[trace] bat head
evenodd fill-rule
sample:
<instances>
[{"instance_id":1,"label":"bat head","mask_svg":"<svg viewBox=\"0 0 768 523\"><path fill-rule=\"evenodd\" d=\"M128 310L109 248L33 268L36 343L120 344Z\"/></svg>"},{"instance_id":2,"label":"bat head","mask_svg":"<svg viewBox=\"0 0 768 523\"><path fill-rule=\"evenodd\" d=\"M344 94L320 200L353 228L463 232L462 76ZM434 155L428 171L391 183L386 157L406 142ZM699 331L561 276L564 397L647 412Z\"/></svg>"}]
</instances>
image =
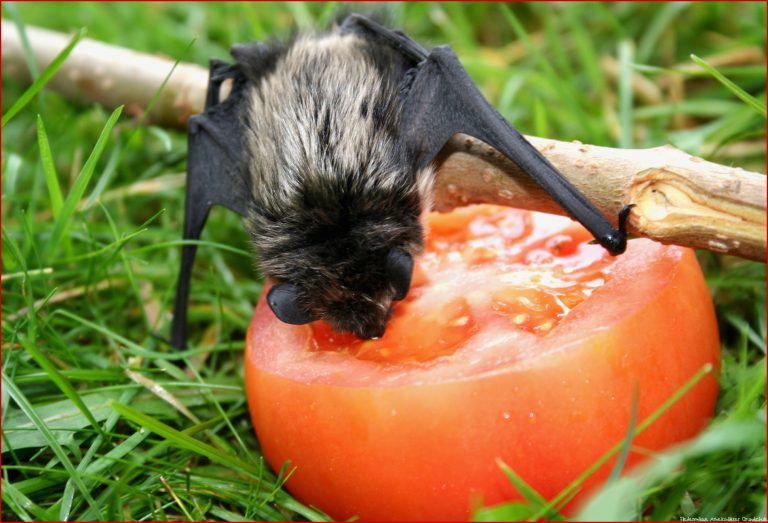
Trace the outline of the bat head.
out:
<instances>
[{"instance_id":1,"label":"bat head","mask_svg":"<svg viewBox=\"0 0 768 523\"><path fill-rule=\"evenodd\" d=\"M306 187L293 210L269 216L263 210L263 206L253 208L250 231L260 259L262 273L276 283L269 291L267 302L280 321L291 324L303 324L316 320L326 320L337 332L350 332L364 339L381 337L391 316L393 302L404 299L409 291L415 256L422 250L423 240L421 199L416 188L412 186L390 191L379 190L347 198L337 194L333 197L326 191L312 195Z\"/></svg>"},{"instance_id":2,"label":"bat head","mask_svg":"<svg viewBox=\"0 0 768 523\"><path fill-rule=\"evenodd\" d=\"M383 270L383 279L379 285L367 285L369 292L362 292L349 289L345 292L331 292L310 301L310 306L304 305L306 298L301 288L292 283L283 283L273 286L268 293L267 302L270 308L281 321L289 324L300 325L322 318L330 321L336 330L352 332L362 339L378 338L382 336L391 313L391 302L404 299L409 290L413 269L413 259L410 254L398 248L392 248L387 255Z\"/></svg>"},{"instance_id":3,"label":"bat head","mask_svg":"<svg viewBox=\"0 0 768 523\"><path fill-rule=\"evenodd\" d=\"M321 319L330 323L334 330L341 332L351 332L363 339L379 338L384 334L387 323L392 313L393 302L405 298L409 290L413 269L413 255L402 247L394 247L387 250L366 247L358 242L340 240L323 246L316 246L315 252L301 257L300 261L283 261L293 276L271 287L267 297L267 303L278 318L287 324L304 324Z\"/></svg>"}]
</instances>

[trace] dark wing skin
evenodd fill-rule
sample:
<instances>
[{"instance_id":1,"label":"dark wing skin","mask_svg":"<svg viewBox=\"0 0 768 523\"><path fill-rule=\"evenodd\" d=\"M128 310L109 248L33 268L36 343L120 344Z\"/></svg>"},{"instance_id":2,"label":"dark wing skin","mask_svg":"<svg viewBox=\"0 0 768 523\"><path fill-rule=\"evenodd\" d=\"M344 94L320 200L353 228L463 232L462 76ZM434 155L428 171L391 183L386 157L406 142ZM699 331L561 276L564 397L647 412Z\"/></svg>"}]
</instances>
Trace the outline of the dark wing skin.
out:
<instances>
[{"instance_id":1,"label":"dark wing skin","mask_svg":"<svg viewBox=\"0 0 768 523\"><path fill-rule=\"evenodd\" d=\"M415 65L426 59L429 53L419 44L400 31L391 30L364 16L357 14L353 14L346 18L341 27L341 32L345 33L349 32L357 34L375 43L389 46L399 52Z\"/></svg>"},{"instance_id":2,"label":"dark wing skin","mask_svg":"<svg viewBox=\"0 0 768 523\"><path fill-rule=\"evenodd\" d=\"M245 211L245 203L248 192L248 178L241 140L242 134L240 114L243 110L244 91L247 86L246 79L237 69L218 61L212 61L205 111L191 118L188 125L188 161L185 206L184 240L198 240L212 205L222 205L242 215ZM180 349L186 348L187 313L191 272L197 248L197 245L184 245L182 253L181 266L177 287L170 341L173 346ZM233 82L229 97L219 104L219 93L221 82L230 77Z\"/></svg>"},{"instance_id":3,"label":"dark wing skin","mask_svg":"<svg viewBox=\"0 0 768 523\"><path fill-rule=\"evenodd\" d=\"M473 136L498 150L530 176L575 219L584 225L601 245L614 255L624 252L626 245L626 220L631 206L624 207L618 216L619 228L615 228L589 200L558 172L556 168L487 102L449 47L441 45L428 53L418 44L402 33L390 30L359 15L351 15L342 27L394 48L413 61L415 68L407 73L402 90L404 98L402 120L402 132L418 170L431 163L453 134L461 133Z\"/></svg>"}]
</instances>

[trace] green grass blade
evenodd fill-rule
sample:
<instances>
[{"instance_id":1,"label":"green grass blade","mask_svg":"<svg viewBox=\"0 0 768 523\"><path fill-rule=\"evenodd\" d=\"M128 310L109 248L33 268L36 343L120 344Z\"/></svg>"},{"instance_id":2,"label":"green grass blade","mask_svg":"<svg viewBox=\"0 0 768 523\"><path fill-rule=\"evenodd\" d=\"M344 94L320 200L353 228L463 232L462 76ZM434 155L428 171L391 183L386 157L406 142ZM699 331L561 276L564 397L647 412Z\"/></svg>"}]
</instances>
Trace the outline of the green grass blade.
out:
<instances>
[{"instance_id":1,"label":"green grass blade","mask_svg":"<svg viewBox=\"0 0 768 523\"><path fill-rule=\"evenodd\" d=\"M588 4L573 4L563 11L564 21L572 38L576 47L576 51L580 64L584 69L590 79L589 84L590 88L595 90L598 96L602 98L605 94L606 86L604 74L600 66L599 54L595 47L595 43L592 37L584 27L582 22L583 12L583 8L592 9Z\"/></svg>"},{"instance_id":2,"label":"green grass blade","mask_svg":"<svg viewBox=\"0 0 768 523\"><path fill-rule=\"evenodd\" d=\"M26 397L10 378L9 379L2 371L2 382L3 390L7 390L13 400L30 420L45 438L51 449L70 476L72 480L80 491L83 497L89 504L93 508L98 510L98 506L92 497L89 490L85 485L82 479L75 469L64 450Z\"/></svg>"},{"instance_id":3,"label":"green grass blade","mask_svg":"<svg viewBox=\"0 0 768 523\"><path fill-rule=\"evenodd\" d=\"M26 274L27 270L26 260L21 251L17 243L13 237L4 226L1 228L2 232L2 241L3 253L10 252L11 256L21 269L22 273ZM7 261L4 258L3 265L6 265ZM8 251L5 251L7 247Z\"/></svg>"},{"instance_id":4,"label":"green grass blade","mask_svg":"<svg viewBox=\"0 0 768 523\"><path fill-rule=\"evenodd\" d=\"M102 195L111 182L114 176L117 172L117 168L122 158L126 146L121 144L117 144L110 154L104 169L95 186L88 198L78 203L78 209L85 211L92 208Z\"/></svg>"},{"instance_id":5,"label":"green grass blade","mask_svg":"<svg viewBox=\"0 0 768 523\"><path fill-rule=\"evenodd\" d=\"M560 98L574 117L582 121L586 130L584 139L595 143L595 136L600 133L595 127L591 119L585 116L583 108L579 106L572 92L568 92L563 83L558 81L559 75L538 45L534 44L525 28L524 24L518 19L510 5L506 3L501 11L506 21L534 59L543 75L558 94Z\"/></svg>"},{"instance_id":6,"label":"green grass blade","mask_svg":"<svg viewBox=\"0 0 768 523\"><path fill-rule=\"evenodd\" d=\"M110 134L124 107L120 106L112 113L104 127L88 159L79 174L72 189L65 200L59 216L55 221L52 234L45 251L45 259L50 260L55 256L59 248L60 243L68 228L79 201L82 197L108 140Z\"/></svg>"},{"instance_id":7,"label":"green grass blade","mask_svg":"<svg viewBox=\"0 0 768 523\"><path fill-rule=\"evenodd\" d=\"M59 69L74 48L86 32L85 28L81 28L73 37L68 44L56 57L24 93L19 98L2 117L2 127L27 105L32 98L40 91Z\"/></svg>"},{"instance_id":8,"label":"green grass blade","mask_svg":"<svg viewBox=\"0 0 768 523\"><path fill-rule=\"evenodd\" d=\"M99 434L106 439L106 434L104 434L99 424L83 401L78 393L69 382L35 344L30 342L25 336L19 335L19 341L25 349L32 357L49 377L80 411Z\"/></svg>"},{"instance_id":9,"label":"green grass blade","mask_svg":"<svg viewBox=\"0 0 768 523\"><path fill-rule=\"evenodd\" d=\"M118 165L122 163L123 157L147 119L160 97L169 80L181 61L185 58L196 41L196 38L193 38L175 62L164 78L159 87L154 92L152 97L134 126L123 147L113 151L104 174L99 180L92 192L85 203L85 210L92 208L97 200L106 189L116 171Z\"/></svg>"},{"instance_id":10,"label":"green grass blade","mask_svg":"<svg viewBox=\"0 0 768 523\"><path fill-rule=\"evenodd\" d=\"M643 31L642 37L638 46L637 56L639 61L643 63L649 61L652 55L657 49L660 40L665 31L679 14L689 7L690 2L671 2L664 5L653 18L647 29Z\"/></svg>"},{"instance_id":11,"label":"green grass blade","mask_svg":"<svg viewBox=\"0 0 768 523\"><path fill-rule=\"evenodd\" d=\"M162 93L170 78L179 64L188 54L197 39L193 37L186 47L178 57L169 71L164 78L160 85L156 90L153 95L136 124L134 131L128 139L128 143L130 143L136 134L136 130L143 126L143 125Z\"/></svg>"},{"instance_id":12,"label":"green grass blade","mask_svg":"<svg viewBox=\"0 0 768 523\"><path fill-rule=\"evenodd\" d=\"M689 55L693 61L705 69L711 75L721 83L736 96L753 108L764 118L766 117L766 105L764 101L761 101L752 96L726 77L719 71L706 61L694 54Z\"/></svg>"},{"instance_id":13,"label":"green grass blade","mask_svg":"<svg viewBox=\"0 0 768 523\"><path fill-rule=\"evenodd\" d=\"M547 118L547 112L541 99L538 96L535 100L533 113L534 121L534 131L537 136L549 136L549 132Z\"/></svg>"},{"instance_id":14,"label":"green grass blade","mask_svg":"<svg viewBox=\"0 0 768 523\"><path fill-rule=\"evenodd\" d=\"M307 29L313 25L313 17L306 2L289 2L287 5L290 10L297 25L301 29Z\"/></svg>"},{"instance_id":15,"label":"green grass blade","mask_svg":"<svg viewBox=\"0 0 768 523\"><path fill-rule=\"evenodd\" d=\"M526 482L510 467L500 459L497 458L496 463L522 496L534 507L538 509L546 505L546 501L544 497L540 495L537 491Z\"/></svg>"},{"instance_id":16,"label":"green grass blade","mask_svg":"<svg viewBox=\"0 0 768 523\"><path fill-rule=\"evenodd\" d=\"M135 248L132 251L133 254L147 253L152 251L182 247L186 245L193 245L202 246L236 254L247 259L252 259L253 253L245 249L234 247L228 244L206 240L170 240L172 241L160 242Z\"/></svg>"},{"instance_id":17,"label":"green grass blade","mask_svg":"<svg viewBox=\"0 0 768 523\"><path fill-rule=\"evenodd\" d=\"M474 511L472 521L519 521L528 520L536 513L540 513L542 509L545 509L545 516L548 521L559 521L563 519L561 515L551 508L546 509L547 505L547 500L531 486L501 459L497 458L496 463L509 480L528 503L515 502L503 503L496 506L480 508Z\"/></svg>"},{"instance_id":18,"label":"green grass blade","mask_svg":"<svg viewBox=\"0 0 768 523\"><path fill-rule=\"evenodd\" d=\"M252 454L248 453L248 448L238 433L229 417L211 390L206 388L201 392L208 397L208 401L215 406L217 411L228 427L232 435L235 439L242 450L252 462L254 466L258 468L261 464L254 460ZM194 375L198 383L202 385L205 383L203 378L194 365L189 365L188 368Z\"/></svg>"},{"instance_id":19,"label":"green grass blade","mask_svg":"<svg viewBox=\"0 0 768 523\"><path fill-rule=\"evenodd\" d=\"M606 521L624 521L638 519L637 511L638 502L648 486L660 480L669 478L680 473L685 460L712 453L732 451L757 446L764 447L765 437L765 424L756 420L732 420L711 426L695 439L659 456L641 467L636 472L613 483L587 502L580 512L578 519L582 521L594 521L599 519Z\"/></svg>"},{"instance_id":20,"label":"green grass blade","mask_svg":"<svg viewBox=\"0 0 768 523\"><path fill-rule=\"evenodd\" d=\"M148 225L166 211L162 209L146 221L136 230L130 233L123 235L111 242L95 250L75 256L60 259L59 262L65 264L84 260L100 256L113 249L113 255L121 251L123 246L135 237L142 234L148 230Z\"/></svg>"},{"instance_id":21,"label":"green grass blade","mask_svg":"<svg viewBox=\"0 0 768 523\"><path fill-rule=\"evenodd\" d=\"M328 27L333 20L335 15L339 12L339 6L340 2L334 1L324 2L324 6L317 18L318 24L322 27Z\"/></svg>"},{"instance_id":22,"label":"green grass blade","mask_svg":"<svg viewBox=\"0 0 768 523\"><path fill-rule=\"evenodd\" d=\"M36 80L40 75L39 67L34 57L34 54L29 43L28 37L26 33L26 27L16 7L13 3L5 3L3 6L15 24L21 41L25 59L31 75L32 79Z\"/></svg>"},{"instance_id":23,"label":"green grass blade","mask_svg":"<svg viewBox=\"0 0 768 523\"><path fill-rule=\"evenodd\" d=\"M84 472L88 476L100 474L108 469L114 461L122 459L134 450L150 435L150 431L140 431L133 434L127 438L100 458L89 465Z\"/></svg>"},{"instance_id":24,"label":"green grass blade","mask_svg":"<svg viewBox=\"0 0 768 523\"><path fill-rule=\"evenodd\" d=\"M636 382L633 388L632 393L629 424L628 425L627 435L618 458L607 481L609 483L617 480L619 477L627 459L635 433L635 429L637 421L639 398L639 388Z\"/></svg>"},{"instance_id":25,"label":"green grass blade","mask_svg":"<svg viewBox=\"0 0 768 523\"><path fill-rule=\"evenodd\" d=\"M34 503L7 480L3 477L1 491L4 508L8 507L23 521L44 521L48 519L46 511ZM30 515L34 515L34 520Z\"/></svg>"},{"instance_id":26,"label":"green grass blade","mask_svg":"<svg viewBox=\"0 0 768 523\"><path fill-rule=\"evenodd\" d=\"M136 448L150 433L146 431L140 431L133 434L96 461L92 461L96 453L106 440L100 436L96 437L77 467L77 471L90 478L98 476L110 466ZM74 500L75 487L71 479L65 486L63 495L59 501L59 508L58 519L62 521L71 520L71 512ZM121 418L116 412L112 411L104 422L104 432L111 432ZM138 389L128 389L122 393L119 399L122 402L129 402L138 394ZM88 480L87 485L93 484L93 480Z\"/></svg>"},{"instance_id":27,"label":"green grass blade","mask_svg":"<svg viewBox=\"0 0 768 523\"><path fill-rule=\"evenodd\" d=\"M112 401L110 406L125 418L169 440L173 446L186 449L205 457L217 463L229 466L246 474L255 479L258 478L259 472L247 462L238 457L224 453L212 446L175 429L129 406Z\"/></svg>"},{"instance_id":28,"label":"green grass blade","mask_svg":"<svg viewBox=\"0 0 768 523\"><path fill-rule=\"evenodd\" d=\"M633 60L634 50L632 42L628 40L624 40L619 43L618 52L619 73L618 86L620 135L619 138L619 147L624 148L632 148L634 144L634 114L633 101L632 78L633 71L631 65Z\"/></svg>"},{"instance_id":29,"label":"green grass blade","mask_svg":"<svg viewBox=\"0 0 768 523\"><path fill-rule=\"evenodd\" d=\"M544 516L547 512L565 500L574 492L593 474L598 470L615 455L620 452L624 444L623 441L616 444L604 454L591 466L575 480L556 496L545 506L535 514L532 520L537 520ZM661 405L652 413L640 423L634 433L634 438L643 432L676 403L707 375L713 372L713 364L707 363Z\"/></svg>"},{"instance_id":30,"label":"green grass blade","mask_svg":"<svg viewBox=\"0 0 768 523\"><path fill-rule=\"evenodd\" d=\"M121 350L134 355L143 356L148 358L165 359L175 359L183 357L199 351L188 351L172 353L167 353L146 349L131 340L112 331L103 326L81 317L65 309L58 309L50 316L59 315L67 317L106 336L111 339L123 345Z\"/></svg>"},{"instance_id":31,"label":"green grass blade","mask_svg":"<svg viewBox=\"0 0 768 523\"><path fill-rule=\"evenodd\" d=\"M525 521L533 514L530 505L519 502L502 503L497 506L480 508L473 513L472 522L487 522L510 521Z\"/></svg>"},{"instance_id":32,"label":"green grass blade","mask_svg":"<svg viewBox=\"0 0 768 523\"><path fill-rule=\"evenodd\" d=\"M63 199L61 190L53 161L51 150L46 131L41 116L37 115L37 132L40 155L51 204L51 208L54 219L59 216L63 203Z\"/></svg>"},{"instance_id":33,"label":"green grass blade","mask_svg":"<svg viewBox=\"0 0 768 523\"><path fill-rule=\"evenodd\" d=\"M23 164L23 160L18 154L12 153L7 153L3 148L2 181L2 196L4 199L15 193L17 189L17 184L19 177L19 172ZM4 217L10 201L4 201L2 207Z\"/></svg>"},{"instance_id":34,"label":"green grass blade","mask_svg":"<svg viewBox=\"0 0 768 523\"><path fill-rule=\"evenodd\" d=\"M136 301L139 305L140 312L145 322L145 326L150 330L152 327L146 314L146 303L142 295L136 278L135 273L126 253L124 246L125 242L114 252L119 256L124 268L130 286L133 291ZM106 218L115 241L120 241L121 237L117 225L110 214L107 208L99 201L99 206ZM164 211L162 210L151 219L153 219ZM141 230L146 230L143 225Z\"/></svg>"},{"instance_id":35,"label":"green grass blade","mask_svg":"<svg viewBox=\"0 0 768 523\"><path fill-rule=\"evenodd\" d=\"M741 332L744 333L751 342L760 349L760 350L764 355L767 351L766 342L763 336L757 333L743 318L732 313L725 313L725 319Z\"/></svg>"}]
</instances>

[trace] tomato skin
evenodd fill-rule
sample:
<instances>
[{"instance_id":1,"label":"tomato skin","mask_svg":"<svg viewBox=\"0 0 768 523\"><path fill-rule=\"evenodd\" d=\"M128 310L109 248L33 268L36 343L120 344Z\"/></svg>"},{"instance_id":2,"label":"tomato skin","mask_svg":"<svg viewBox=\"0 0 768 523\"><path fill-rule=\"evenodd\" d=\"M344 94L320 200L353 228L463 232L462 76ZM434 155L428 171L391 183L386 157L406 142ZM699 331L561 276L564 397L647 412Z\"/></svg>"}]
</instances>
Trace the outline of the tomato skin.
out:
<instances>
[{"instance_id":1,"label":"tomato skin","mask_svg":"<svg viewBox=\"0 0 768 523\"><path fill-rule=\"evenodd\" d=\"M634 240L627 251L627 269L572 312L542 353L455 380L440 376L420 379L418 373L396 381L346 384L346 374L372 362L356 362L347 367L324 366L316 379L302 373L300 363L283 365L280 345L300 346L308 336L305 331L283 325L270 313L262 296L249 331L245 359L247 395L253 421L267 461L278 470L287 459L297 468L286 485L299 500L316 505L338 520L357 516L365 520L468 520L473 501L489 505L521 497L496 464L499 457L548 500L552 498L627 434L633 386L639 389L638 421L645 419L706 363L719 364L719 342L713 307L694 252L683 248L641 244ZM654 451L691 437L703 428L713 412L718 386L710 374L632 443ZM613 462L609 462L588 480L574 505L609 475ZM654 251L654 265L639 273L643 249ZM628 467L643 458L631 452Z\"/></svg>"}]
</instances>

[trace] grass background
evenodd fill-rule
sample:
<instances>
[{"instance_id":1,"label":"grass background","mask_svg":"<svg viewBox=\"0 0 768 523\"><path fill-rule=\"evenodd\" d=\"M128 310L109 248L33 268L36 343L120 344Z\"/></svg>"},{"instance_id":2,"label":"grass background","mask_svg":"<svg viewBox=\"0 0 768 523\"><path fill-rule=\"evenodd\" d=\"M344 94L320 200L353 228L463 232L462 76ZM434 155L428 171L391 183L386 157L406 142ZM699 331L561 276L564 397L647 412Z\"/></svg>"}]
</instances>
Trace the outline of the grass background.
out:
<instances>
[{"instance_id":1,"label":"grass background","mask_svg":"<svg viewBox=\"0 0 768 523\"><path fill-rule=\"evenodd\" d=\"M75 105L45 90L3 127L2 140L2 518L6 520L172 520L323 519L323 513L300 504L279 488L283 474L270 472L260 457L245 405L241 359L244 332L261 286L246 247L246 237L236 216L215 208L203 237L209 244L198 251L191 297L191 347L180 361L154 334L167 335L180 250L186 146L183 134L149 125L137 127L135 117L112 118L102 106ZM393 23L427 45L449 43L493 104L525 133L610 146L643 147L670 143L711 160L765 172L765 3L679 3L391 4L384 8ZM590 507L593 515L659 520L687 517L765 517L765 265L707 253L699 253L719 317L723 345L721 393L712 427L691 446L668 454L667 467L658 466L644 479L633 476L612 484ZM325 26L340 8L336 4L167 3L3 3L3 18L69 32L85 27L90 38L205 65L210 57L226 58L231 43L289 35L292 27ZM704 58L757 102L757 110L691 60L691 53ZM517 504L479 510L478 519L505 519L527 514ZM3 114L26 88L3 73ZM618 488L631 502L611 503Z\"/></svg>"}]
</instances>

